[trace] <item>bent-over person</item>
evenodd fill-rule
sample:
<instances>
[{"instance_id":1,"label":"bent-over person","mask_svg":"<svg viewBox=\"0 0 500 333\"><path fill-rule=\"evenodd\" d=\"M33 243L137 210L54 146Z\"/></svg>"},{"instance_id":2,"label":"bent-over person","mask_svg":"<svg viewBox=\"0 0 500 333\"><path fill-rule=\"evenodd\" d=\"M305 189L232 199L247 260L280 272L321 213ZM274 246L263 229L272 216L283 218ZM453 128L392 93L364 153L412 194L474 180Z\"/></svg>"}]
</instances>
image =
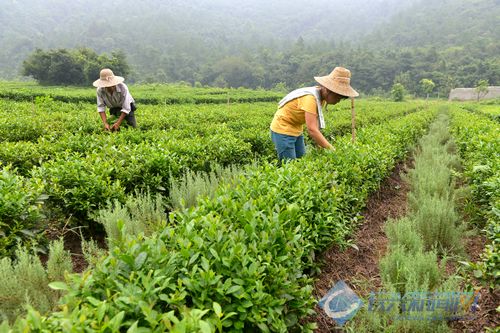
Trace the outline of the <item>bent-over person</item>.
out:
<instances>
[{"instance_id":1,"label":"bent-over person","mask_svg":"<svg viewBox=\"0 0 500 333\"><path fill-rule=\"evenodd\" d=\"M342 67L336 67L328 76L313 77L319 84L319 86L306 87L295 90L284 97L278 104L278 109L275 114L270 127L272 140L274 144L280 161L285 160L290 160L302 157L305 153L305 147L303 131L305 124L309 135L318 146L327 149L335 149L323 135L320 130L326 127L323 115L323 107L329 104L336 104L342 100L351 97L355 97L359 95L350 85L351 72L347 69Z\"/></svg>"},{"instance_id":2,"label":"bent-over person","mask_svg":"<svg viewBox=\"0 0 500 333\"><path fill-rule=\"evenodd\" d=\"M129 91L127 86L124 82L123 84L124 78L113 74L112 70L105 68L100 71L100 78L93 83L93 86L97 87L97 109L104 125L104 129L110 131L118 131L124 119L125 119L128 124L134 128L137 126L134 112L136 109L134 100ZM106 107L109 108L110 115L119 119L110 127L106 115Z\"/></svg>"}]
</instances>

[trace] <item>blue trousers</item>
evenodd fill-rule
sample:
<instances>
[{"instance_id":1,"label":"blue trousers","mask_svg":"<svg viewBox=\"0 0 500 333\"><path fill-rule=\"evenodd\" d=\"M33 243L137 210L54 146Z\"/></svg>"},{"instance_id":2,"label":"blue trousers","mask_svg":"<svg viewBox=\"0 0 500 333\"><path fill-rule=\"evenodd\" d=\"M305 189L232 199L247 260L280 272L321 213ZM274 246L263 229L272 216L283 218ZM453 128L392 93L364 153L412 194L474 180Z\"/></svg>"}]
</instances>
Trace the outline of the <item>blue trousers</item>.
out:
<instances>
[{"instance_id":1,"label":"blue trousers","mask_svg":"<svg viewBox=\"0 0 500 333\"><path fill-rule=\"evenodd\" d=\"M271 130L271 137L274 144L280 161L286 159L294 159L302 157L305 153L305 146L304 139L303 135L295 136L280 134L276 133Z\"/></svg>"}]
</instances>

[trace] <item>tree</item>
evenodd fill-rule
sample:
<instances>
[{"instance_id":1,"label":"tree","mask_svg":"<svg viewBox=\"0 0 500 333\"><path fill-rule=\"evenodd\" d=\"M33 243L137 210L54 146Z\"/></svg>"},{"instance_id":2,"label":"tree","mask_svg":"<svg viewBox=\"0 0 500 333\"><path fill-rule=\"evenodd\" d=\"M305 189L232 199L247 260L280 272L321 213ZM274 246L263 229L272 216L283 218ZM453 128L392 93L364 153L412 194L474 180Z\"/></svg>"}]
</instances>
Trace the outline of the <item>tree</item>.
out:
<instances>
[{"instance_id":1,"label":"tree","mask_svg":"<svg viewBox=\"0 0 500 333\"><path fill-rule=\"evenodd\" d=\"M489 85L488 80L479 80L476 86L475 90L477 94L477 99L478 101L488 93L488 87Z\"/></svg>"},{"instance_id":2,"label":"tree","mask_svg":"<svg viewBox=\"0 0 500 333\"><path fill-rule=\"evenodd\" d=\"M42 84L51 85L90 85L99 75L100 68L109 68L113 70L116 75L125 76L129 73L129 67L126 61L125 54L120 51L112 52L111 57L105 54L99 55L93 50L86 48L81 48L76 50L58 49L49 50L45 51L40 49L35 50L23 63L22 74L26 76L31 76Z\"/></svg>"},{"instance_id":3,"label":"tree","mask_svg":"<svg viewBox=\"0 0 500 333\"><path fill-rule=\"evenodd\" d=\"M426 93L426 99L428 99L429 95L433 90L435 88L435 84L432 80L423 78L420 82L421 87L424 93Z\"/></svg>"},{"instance_id":4,"label":"tree","mask_svg":"<svg viewBox=\"0 0 500 333\"><path fill-rule=\"evenodd\" d=\"M393 98L394 101L402 101L404 100L404 96L406 92L405 87L400 83L395 83L392 87L391 94Z\"/></svg>"},{"instance_id":5,"label":"tree","mask_svg":"<svg viewBox=\"0 0 500 333\"><path fill-rule=\"evenodd\" d=\"M235 88L240 87L256 88L262 84L264 72L263 70L252 65L240 57L227 57L218 62L214 67L214 71L217 75L214 84L221 87L223 84L227 84L227 86Z\"/></svg>"}]
</instances>

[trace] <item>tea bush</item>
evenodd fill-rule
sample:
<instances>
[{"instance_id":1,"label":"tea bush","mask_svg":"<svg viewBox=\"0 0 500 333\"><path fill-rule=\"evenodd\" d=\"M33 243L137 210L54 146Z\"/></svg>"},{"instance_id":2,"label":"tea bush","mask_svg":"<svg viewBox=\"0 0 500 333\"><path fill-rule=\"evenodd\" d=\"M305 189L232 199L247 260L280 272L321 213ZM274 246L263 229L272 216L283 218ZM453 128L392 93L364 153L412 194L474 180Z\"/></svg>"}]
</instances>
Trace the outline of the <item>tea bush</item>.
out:
<instances>
[{"instance_id":1,"label":"tea bush","mask_svg":"<svg viewBox=\"0 0 500 333\"><path fill-rule=\"evenodd\" d=\"M30 247L37 247L41 238L40 232L44 229L40 226L43 216L41 211L43 187L41 183L32 180L28 180L20 176L16 175L15 171L7 167L3 167L0 172L0 258L12 256L17 245L24 245Z\"/></svg>"}]
</instances>

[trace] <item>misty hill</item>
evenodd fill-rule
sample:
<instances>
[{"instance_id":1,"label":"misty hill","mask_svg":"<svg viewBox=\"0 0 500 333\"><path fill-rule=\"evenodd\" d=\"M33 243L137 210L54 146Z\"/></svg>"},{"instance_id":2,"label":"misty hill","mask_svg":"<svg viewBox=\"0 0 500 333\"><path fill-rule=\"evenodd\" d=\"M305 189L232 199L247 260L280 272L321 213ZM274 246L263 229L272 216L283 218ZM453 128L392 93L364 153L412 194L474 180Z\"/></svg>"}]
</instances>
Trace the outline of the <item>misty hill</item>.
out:
<instances>
[{"instance_id":1,"label":"misty hill","mask_svg":"<svg viewBox=\"0 0 500 333\"><path fill-rule=\"evenodd\" d=\"M274 1L254 0L202 0L198 1L174 0L168 2L157 0L134 1L130 0L75 0L70 2L61 0L4 0L0 17L0 78L13 78L19 75L23 60L35 49L89 47L100 53L122 49L133 71L127 77L127 82L173 82L184 81L224 87L259 87L271 88L277 85L291 88L314 83L312 75L325 75L337 64L352 69L355 85L361 93L389 92L395 82L402 83L411 93L420 94L419 81L424 78L433 80L436 84L436 91L443 95L453 88L463 86L473 86L481 79L488 80L490 85L500 85L500 0L375 0L371 1L357 0L278 0Z\"/></svg>"},{"instance_id":2,"label":"misty hill","mask_svg":"<svg viewBox=\"0 0 500 333\"><path fill-rule=\"evenodd\" d=\"M216 59L258 47L283 48L300 37L307 41L322 40L334 41L347 40L357 40L382 22L386 22L390 16L417 1L375 0L368 3L362 0L343 1L339 0L319 0L315 1L295 0L246 0L235 2L231 0L201 0L197 1L179 0L172 1L150 0L141 1L125 0L100 1L96 0L76 0L72 1L56 0L47 1L39 0L5 0L0 13L0 25L2 29L0 36L0 77L11 77L19 73L20 62L36 48L71 48L81 46L89 47L99 52L121 49L126 52L132 64L160 64L159 58L174 53L195 62L205 62L209 59ZM155 69L147 69L138 69L139 72L149 72Z\"/></svg>"},{"instance_id":3,"label":"misty hill","mask_svg":"<svg viewBox=\"0 0 500 333\"><path fill-rule=\"evenodd\" d=\"M448 0L437 1L433 0L423 0L403 10L392 17L391 21L378 27L364 42L374 47L411 47L432 46L441 48L451 46L471 45L476 46L480 45L500 50L500 0L470 0L466 1Z\"/></svg>"}]
</instances>

